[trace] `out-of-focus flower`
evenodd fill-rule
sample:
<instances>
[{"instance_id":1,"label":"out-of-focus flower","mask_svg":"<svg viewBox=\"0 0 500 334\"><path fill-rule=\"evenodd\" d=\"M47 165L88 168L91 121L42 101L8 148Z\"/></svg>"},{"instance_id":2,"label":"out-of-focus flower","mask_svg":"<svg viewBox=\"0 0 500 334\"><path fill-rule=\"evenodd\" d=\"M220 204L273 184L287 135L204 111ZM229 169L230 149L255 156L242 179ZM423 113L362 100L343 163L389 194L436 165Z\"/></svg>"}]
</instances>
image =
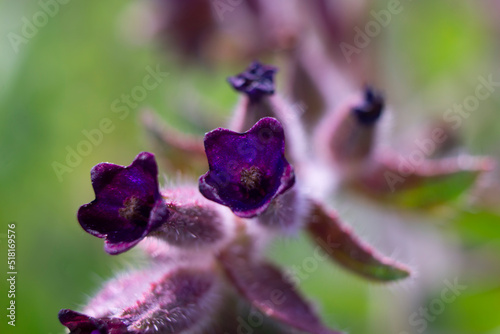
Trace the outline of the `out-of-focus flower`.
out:
<instances>
[{"instance_id":1,"label":"out-of-focus flower","mask_svg":"<svg viewBox=\"0 0 500 334\"><path fill-rule=\"evenodd\" d=\"M374 91L372 87L366 87L364 91L364 100L361 104L356 106L352 108L352 111L357 118L358 122L363 125L370 126L375 124L380 117L384 108L384 99L379 92Z\"/></svg>"},{"instance_id":2,"label":"out-of-focus flower","mask_svg":"<svg viewBox=\"0 0 500 334\"><path fill-rule=\"evenodd\" d=\"M443 181L450 177L463 176L459 188L466 190L480 174L493 168L493 161L487 157L475 157L464 154L458 156L434 159L428 159L419 152L419 160L415 163L390 149L381 149L377 147L380 128L380 120L383 115L385 103L382 95L370 87L366 87L363 94L349 99L336 110L325 117L323 124L318 128L315 139L316 155L323 158L338 174L342 184L380 201L388 200L393 201L393 195L411 189L415 189L430 183ZM426 205L439 204L444 200L434 194L433 198L428 200Z\"/></svg>"},{"instance_id":3,"label":"out-of-focus flower","mask_svg":"<svg viewBox=\"0 0 500 334\"><path fill-rule=\"evenodd\" d=\"M215 129L205 135L205 147L210 170L204 175L200 177L199 184L200 191L206 198L223 205L227 206L239 217L250 218L262 214L276 197L282 194L294 185L295 179L293 168L284 157L285 143L284 132L282 126L275 118L263 118L245 133L238 133L222 128Z\"/></svg>"},{"instance_id":4,"label":"out-of-focus flower","mask_svg":"<svg viewBox=\"0 0 500 334\"><path fill-rule=\"evenodd\" d=\"M263 95L271 95L275 93L274 76L277 71L277 68L272 66L262 64L257 61L253 61L245 71L235 76L228 78L228 81L235 90L243 92L254 102L259 100Z\"/></svg>"},{"instance_id":5,"label":"out-of-focus flower","mask_svg":"<svg viewBox=\"0 0 500 334\"><path fill-rule=\"evenodd\" d=\"M367 86L362 94L358 94L345 102L335 110L327 115L316 131L315 145L318 158L325 160L335 168L337 173L341 173L341 178L356 178L367 163L372 153L376 140L377 123L383 111L384 102L382 96L371 88Z\"/></svg>"},{"instance_id":6,"label":"out-of-focus flower","mask_svg":"<svg viewBox=\"0 0 500 334\"><path fill-rule=\"evenodd\" d=\"M232 130L240 132L253 126L260 119L266 117L274 117L280 119L282 115L276 115L280 112L274 106L270 98L274 96L275 90L274 76L277 71L277 68L254 61L248 66L246 70L239 74L228 78L230 85L238 92L243 93L239 103L235 110L233 118L228 126Z\"/></svg>"}]
</instances>

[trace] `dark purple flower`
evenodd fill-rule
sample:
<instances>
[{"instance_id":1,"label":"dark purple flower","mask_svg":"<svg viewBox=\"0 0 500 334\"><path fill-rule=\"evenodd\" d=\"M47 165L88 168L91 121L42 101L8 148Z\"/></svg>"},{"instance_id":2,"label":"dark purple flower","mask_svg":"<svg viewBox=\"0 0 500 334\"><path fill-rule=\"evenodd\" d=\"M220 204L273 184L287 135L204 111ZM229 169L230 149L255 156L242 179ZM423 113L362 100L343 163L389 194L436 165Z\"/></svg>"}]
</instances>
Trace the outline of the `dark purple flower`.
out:
<instances>
[{"instance_id":1,"label":"dark purple flower","mask_svg":"<svg viewBox=\"0 0 500 334\"><path fill-rule=\"evenodd\" d=\"M384 99L382 95L371 87L366 85L364 92L364 99L363 103L352 108L353 113L355 114L358 120L361 124L369 126L374 124L380 117L384 108Z\"/></svg>"},{"instance_id":2,"label":"dark purple flower","mask_svg":"<svg viewBox=\"0 0 500 334\"><path fill-rule=\"evenodd\" d=\"M130 165L126 167L108 163L100 163L91 170L91 180L97 198L90 203L81 206L78 212L78 219L84 230L93 235L105 239L105 251L111 254L116 254L126 251L135 245L148 234L160 226L168 217L169 213L168 209L160 195L157 177L158 172L153 153L141 152Z\"/></svg>"},{"instance_id":3,"label":"dark purple flower","mask_svg":"<svg viewBox=\"0 0 500 334\"><path fill-rule=\"evenodd\" d=\"M275 198L293 186L295 179L293 168L284 157L285 141L283 128L278 120L268 117L260 120L249 130L244 133L238 133L222 128L216 129L206 134L204 140L206 153L210 170L199 179L200 192L208 199L229 207L237 216L247 218L254 217L264 212Z\"/></svg>"},{"instance_id":4,"label":"dark purple flower","mask_svg":"<svg viewBox=\"0 0 500 334\"><path fill-rule=\"evenodd\" d=\"M264 65L257 61L253 61L245 71L235 76L228 78L228 82L232 85L235 90L246 93L251 100L258 100L265 95L271 95L275 93L274 79L274 75L277 71L277 68L272 66Z\"/></svg>"}]
</instances>

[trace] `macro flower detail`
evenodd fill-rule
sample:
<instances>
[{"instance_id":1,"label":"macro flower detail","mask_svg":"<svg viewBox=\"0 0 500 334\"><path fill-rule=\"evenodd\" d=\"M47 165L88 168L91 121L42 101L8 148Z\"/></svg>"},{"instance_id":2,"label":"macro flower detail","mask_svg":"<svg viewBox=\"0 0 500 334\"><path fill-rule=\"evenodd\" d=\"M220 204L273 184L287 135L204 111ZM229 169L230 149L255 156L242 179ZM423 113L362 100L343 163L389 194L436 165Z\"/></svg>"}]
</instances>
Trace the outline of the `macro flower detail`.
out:
<instances>
[{"instance_id":1,"label":"macro flower detail","mask_svg":"<svg viewBox=\"0 0 500 334\"><path fill-rule=\"evenodd\" d=\"M285 143L284 131L279 121L273 118L263 118L245 133L238 133L222 128L215 129L205 135L204 143L209 166L209 171L199 178L199 190L206 198L223 205L228 206L238 217L249 218L254 217L264 212L276 197L282 194L294 185L295 179L293 167L289 164L284 155Z\"/></svg>"},{"instance_id":2,"label":"macro flower detail","mask_svg":"<svg viewBox=\"0 0 500 334\"><path fill-rule=\"evenodd\" d=\"M399 52L396 42L428 34L444 24L422 31L412 16L404 29L387 35L385 48L358 48L360 38L398 13L398 6L373 8L355 1L221 0L136 0L118 11L120 36L139 47L139 55L155 47L150 39L155 33L168 53L167 58L147 57L159 63L147 65L140 81L141 58L131 67L134 71L116 80L115 70L109 73L112 81L101 87L98 101L111 101L109 122L99 122L99 129L75 130L86 138L73 149L67 146L66 166L56 161L52 165L58 178L74 169L74 154L91 160L99 156L89 151L115 127L124 127L116 135L131 136L127 129L137 113L156 154L142 152L128 165L98 163L90 173L95 197L82 200L73 232L82 230L104 241L103 257L133 250L125 258L127 270L113 274L93 297L65 302L57 317L68 334L317 334L414 332L425 308L437 314L444 284L451 289L484 280L484 272L494 272L495 258L481 256L496 250L482 248L483 226L498 218L499 170L480 176L494 167L491 158L465 155L457 139L461 131L484 121L488 114L469 111L495 104L494 87L499 86L492 74L469 96L459 96L470 87L472 77L456 88L449 85L446 74L460 63L429 75L425 68L435 69L440 64L406 66L399 58L415 52ZM477 52L478 43L444 43L431 39L432 53L443 51L452 58L456 50ZM423 137L414 137L419 122L457 97L464 97L462 103L442 111ZM80 268L64 281L78 292L85 264L101 262L95 257L75 267ZM446 23L470 22L469 14L450 17L448 5L439 5L436 17L446 17ZM460 322L449 330L439 321L427 321L428 331L452 333L455 328L470 329ZM483 211L469 200L482 200L475 192L488 197L496 212ZM37 316L28 332L51 332L40 326ZM431 83L446 87L444 93L418 86ZM497 193L491 195L480 188L491 181ZM407 15L420 15L435 5L425 5ZM111 11L105 8L102 18L112 28ZM392 100L405 108L392 117ZM120 141L123 152L130 151L129 138ZM460 300L447 318L463 310ZM385 60L396 60L384 76ZM384 88L364 84L365 80L385 84ZM70 246L73 255L90 253ZM389 285L370 292L372 283ZM460 77L466 80L471 68L467 66ZM416 211L406 215L399 209L410 207ZM378 50L398 51L381 57ZM116 70L131 68L118 61ZM433 207L422 215L417 217L418 210ZM462 194L474 185L471 197ZM436 104L422 104L436 96ZM482 146L482 138L468 147ZM112 116L126 123L114 123ZM61 258L63 268L68 256ZM234 103L231 114L227 106Z\"/></svg>"},{"instance_id":3,"label":"macro flower detail","mask_svg":"<svg viewBox=\"0 0 500 334\"><path fill-rule=\"evenodd\" d=\"M96 196L95 200L80 207L78 214L78 219L83 229L92 235L105 239L105 251L111 254L119 254L134 246L147 235L161 225L169 216L169 211L161 197L157 179L158 171L153 153L141 152L130 165L126 167L108 163L100 163L91 170L91 180Z\"/></svg>"},{"instance_id":4,"label":"macro flower detail","mask_svg":"<svg viewBox=\"0 0 500 334\"><path fill-rule=\"evenodd\" d=\"M228 81L235 90L245 93L252 101L256 101L266 95L271 95L275 93L274 76L277 71L277 68L269 65L264 65L257 61L253 61L245 71L235 76L228 78Z\"/></svg>"}]
</instances>

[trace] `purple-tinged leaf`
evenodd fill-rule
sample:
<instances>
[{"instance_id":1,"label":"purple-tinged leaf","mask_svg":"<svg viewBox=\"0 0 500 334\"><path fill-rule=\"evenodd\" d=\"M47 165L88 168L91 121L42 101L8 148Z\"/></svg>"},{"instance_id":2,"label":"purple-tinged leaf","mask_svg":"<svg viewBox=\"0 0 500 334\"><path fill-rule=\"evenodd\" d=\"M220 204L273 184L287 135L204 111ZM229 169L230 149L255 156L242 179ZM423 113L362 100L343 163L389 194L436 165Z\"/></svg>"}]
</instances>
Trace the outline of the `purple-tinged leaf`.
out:
<instances>
[{"instance_id":1,"label":"purple-tinged leaf","mask_svg":"<svg viewBox=\"0 0 500 334\"><path fill-rule=\"evenodd\" d=\"M255 307L266 315L279 321L293 328L313 334L338 334L339 332L326 328L321 322L319 318L311 307L296 290L292 283L288 281L285 275L275 266L265 262L258 261L250 256L247 247L238 245L229 248L220 254L219 258L223 268L228 278L240 293L244 297Z\"/></svg>"},{"instance_id":2,"label":"purple-tinged leaf","mask_svg":"<svg viewBox=\"0 0 500 334\"><path fill-rule=\"evenodd\" d=\"M427 160L421 154L419 160L412 160L413 158L404 157L391 152L385 152L374 157L374 161L365 169L358 179L352 181L354 186L366 192L376 195L396 193L396 192L418 187L424 183L433 182L444 180L448 177L460 174L464 174L469 177L465 180L474 180L482 173L492 170L494 166L494 161L488 157L476 157L465 155L455 157Z\"/></svg>"},{"instance_id":3,"label":"purple-tinged leaf","mask_svg":"<svg viewBox=\"0 0 500 334\"><path fill-rule=\"evenodd\" d=\"M354 235L351 229L343 225L335 214L331 212L327 212L323 206L314 202L307 228L314 241L335 261L344 267L357 274L372 280L381 281L390 281L408 277L410 273L408 269L402 265L377 253L371 248L365 244Z\"/></svg>"}]
</instances>

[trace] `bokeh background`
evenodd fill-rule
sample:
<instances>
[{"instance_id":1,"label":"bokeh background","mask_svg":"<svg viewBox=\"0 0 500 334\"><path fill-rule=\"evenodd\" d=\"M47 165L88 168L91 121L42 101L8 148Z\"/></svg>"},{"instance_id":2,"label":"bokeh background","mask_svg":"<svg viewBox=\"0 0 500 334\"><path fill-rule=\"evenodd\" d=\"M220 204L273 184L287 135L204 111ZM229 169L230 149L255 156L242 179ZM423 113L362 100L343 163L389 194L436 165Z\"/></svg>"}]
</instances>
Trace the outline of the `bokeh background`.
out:
<instances>
[{"instance_id":1,"label":"bokeh background","mask_svg":"<svg viewBox=\"0 0 500 334\"><path fill-rule=\"evenodd\" d=\"M113 273L130 265L137 255L134 251L115 257L104 254L101 240L89 236L79 227L76 217L77 207L94 199L89 174L91 167L103 160L127 166L139 151L156 151L138 119L141 108L153 108L167 121L180 130L200 134L207 130L199 125L223 126L238 98L224 79L241 71L251 59L231 58L231 52L220 59L212 55L209 62L201 56L188 64L174 52L176 46L150 36L151 24L145 0L72 1L59 5L58 12L16 51L9 38L10 33L21 34L25 18L31 19L41 9L39 1L4 1L0 2L0 171L0 278L0 333L63 333L64 329L56 318L60 308L78 309ZM387 286L367 282L327 263L322 263L302 281L301 288L317 305L326 323L354 334L371 333L452 333L457 334L500 333L500 219L494 208L471 208L459 200L431 211L383 209L370 202L346 196L334 200L345 221L350 222L363 238L386 253L419 268L414 279ZM500 79L498 1L402 1L405 9L374 39L366 52L370 65L364 80L376 83L385 93L394 112L394 123L389 136L397 147L408 141L408 135L441 119L446 109L473 93L480 76ZM461 150L500 157L499 90L495 92L465 120L457 133ZM123 119L111 109L112 103L141 83L149 68L159 67L169 76ZM68 147L75 149L85 137L82 131L96 129L103 118L111 118L114 128L59 180L53 168L53 162L65 163ZM16 223L17 245L16 328L7 325L6 242L7 224ZM440 296L448 281L456 279L468 287L438 315L426 322L426 328L411 323L411 316ZM286 266L300 265L314 251L302 235L288 240L280 240L270 250L271 257ZM371 8L387 8L386 1L368 2L366 20Z\"/></svg>"}]
</instances>

